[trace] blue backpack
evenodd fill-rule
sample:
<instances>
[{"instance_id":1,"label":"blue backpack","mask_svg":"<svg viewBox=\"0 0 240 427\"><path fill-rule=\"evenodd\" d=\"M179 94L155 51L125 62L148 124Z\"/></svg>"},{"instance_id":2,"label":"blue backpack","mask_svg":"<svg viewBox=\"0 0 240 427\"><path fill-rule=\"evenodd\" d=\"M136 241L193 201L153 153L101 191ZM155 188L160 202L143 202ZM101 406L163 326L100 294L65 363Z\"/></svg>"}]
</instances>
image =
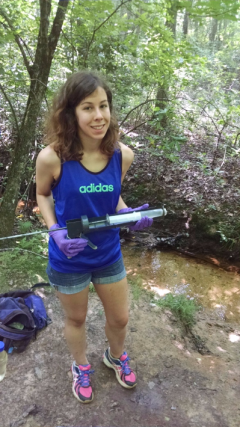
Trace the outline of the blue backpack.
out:
<instances>
[{"instance_id":1,"label":"blue backpack","mask_svg":"<svg viewBox=\"0 0 240 427\"><path fill-rule=\"evenodd\" d=\"M34 294L31 289L48 285L44 283L40 283L33 286L30 290L24 291L19 290L19 291L8 292L0 295L0 341L4 341L6 351L13 347L15 349L19 352L23 352L33 337L36 338L37 331L48 325L51 321L47 314L42 298Z\"/></svg>"}]
</instances>

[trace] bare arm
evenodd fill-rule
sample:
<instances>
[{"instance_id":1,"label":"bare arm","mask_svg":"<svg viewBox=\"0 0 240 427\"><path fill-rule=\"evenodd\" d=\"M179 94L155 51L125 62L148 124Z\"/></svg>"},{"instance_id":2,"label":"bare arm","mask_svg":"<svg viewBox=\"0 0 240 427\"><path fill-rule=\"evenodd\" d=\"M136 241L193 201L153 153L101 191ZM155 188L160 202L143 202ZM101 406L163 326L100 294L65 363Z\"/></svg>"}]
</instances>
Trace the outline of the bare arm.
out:
<instances>
[{"instance_id":1,"label":"bare arm","mask_svg":"<svg viewBox=\"0 0 240 427\"><path fill-rule=\"evenodd\" d=\"M41 151L38 156L36 164L36 168L37 202L40 210L42 214L48 228L58 222L55 215L54 203L51 190L51 186L54 180L59 175L60 171L60 161L57 155L54 151L50 145Z\"/></svg>"},{"instance_id":2,"label":"bare arm","mask_svg":"<svg viewBox=\"0 0 240 427\"><path fill-rule=\"evenodd\" d=\"M134 154L132 150L128 147L125 145L121 143L119 143L122 151L122 173L121 182L123 182L124 178L134 159ZM120 196L117 207L116 208L116 212L117 212L122 209L127 208L127 206L123 200L121 196Z\"/></svg>"}]
</instances>

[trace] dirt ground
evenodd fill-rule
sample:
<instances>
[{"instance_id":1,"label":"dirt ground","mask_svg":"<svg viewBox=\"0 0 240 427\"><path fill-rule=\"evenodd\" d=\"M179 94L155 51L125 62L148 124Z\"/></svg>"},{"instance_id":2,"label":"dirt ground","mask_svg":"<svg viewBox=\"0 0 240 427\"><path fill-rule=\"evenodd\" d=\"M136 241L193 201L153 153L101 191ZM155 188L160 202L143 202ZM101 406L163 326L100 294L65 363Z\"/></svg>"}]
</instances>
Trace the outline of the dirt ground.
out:
<instances>
[{"instance_id":1,"label":"dirt ground","mask_svg":"<svg viewBox=\"0 0 240 427\"><path fill-rule=\"evenodd\" d=\"M234 324L221 321L211 312L206 310L199 312L193 331L204 341L210 353L204 355L199 353L190 337L186 336L180 325L171 313L153 305L144 292L137 301L131 295L130 304L130 319L126 344L126 348L131 358L131 364L138 374L138 384L134 390L125 390L116 381L114 372L106 367L102 361L102 354L108 344L104 332L104 317L102 305L95 293L90 293L87 323L89 360L95 372L92 378L95 400L89 405L80 404L74 397L71 390L70 357L63 336L63 314L58 300L54 294L44 290L44 301L49 314L52 319L52 324L38 334L36 341L32 341L24 353L10 355L6 375L0 387L1 415L0 427L109 427L113 426L124 427L155 427L240 427L240 351L240 332Z\"/></svg>"}]
</instances>

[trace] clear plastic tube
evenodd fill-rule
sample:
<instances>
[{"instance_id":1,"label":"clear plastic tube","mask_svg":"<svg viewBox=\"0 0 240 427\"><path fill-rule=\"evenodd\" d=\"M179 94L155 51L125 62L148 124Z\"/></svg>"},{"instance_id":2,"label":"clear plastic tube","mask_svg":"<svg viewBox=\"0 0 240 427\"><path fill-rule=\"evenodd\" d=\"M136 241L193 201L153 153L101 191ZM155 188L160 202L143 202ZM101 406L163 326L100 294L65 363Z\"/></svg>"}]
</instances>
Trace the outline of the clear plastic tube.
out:
<instances>
[{"instance_id":1,"label":"clear plastic tube","mask_svg":"<svg viewBox=\"0 0 240 427\"><path fill-rule=\"evenodd\" d=\"M109 224L112 225L116 225L124 223L132 222L136 222L140 220L141 218L145 217L154 218L158 217L165 216L167 213L166 209L151 209L153 210L137 211L129 212L123 215L113 215L109 216Z\"/></svg>"},{"instance_id":2,"label":"clear plastic tube","mask_svg":"<svg viewBox=\"0 0 240 427\"><path fill-rule=\"evenodd\" d=\"M141 217L145 217L146 216L150 218L154 218L164 216L168 213L167 212L165 208L161 209L154 209L146 211L140 211L141 215Z\"/></svg>"}]
</instances>

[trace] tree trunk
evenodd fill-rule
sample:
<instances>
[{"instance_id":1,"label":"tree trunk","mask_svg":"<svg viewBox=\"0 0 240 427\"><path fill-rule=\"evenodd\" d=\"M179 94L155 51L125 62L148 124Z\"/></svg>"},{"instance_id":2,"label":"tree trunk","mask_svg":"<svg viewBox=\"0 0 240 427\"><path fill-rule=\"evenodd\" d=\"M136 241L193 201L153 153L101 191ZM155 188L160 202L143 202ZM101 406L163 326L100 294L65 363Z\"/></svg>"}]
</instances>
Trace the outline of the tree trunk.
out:
<instances>
[{"instance_id":1,"label":"tree trunk","mask_svg":"<svg viewBox=\"0 0 240 427\"><path fill-rule=\"evenodd\" d=\"M183 23L183 28L182 26L183 33L185 37L188 35L189 23L189 10L187 9L185 9ZM188 0L189 6L192 6L193 0Z\"/></svg>"},{"instance_id":2,"label":"tree trunk","mask_svg":"<svg viewBox=\"0 0 240 427\"><path fill-rule=\"evenodd\" d=\"M218 20L214 18L212 18L211 28L209 36L209 40L212 44L215 40L216 34L217 34L218 26Z\"/></svg>"},{"instance_id":3,"label":"tree trunk","mask_svg":"<svg viewBox=\"0 0 240 427\"><path fill-rule=\"evenodd\" d=\"M172 0L170 6L168 10L169 15L165 23L165 24L172 32L175 39L176 33L177 14L178 8L178 2L174 0ZM161 84L158 88L156 97L157 99L155 106L163 110L166 108L167 102L167 96L168 88L162 85ZM163 129L167 127L167 115L165 114L161 117L160 123Z\"/></svg>"},{"instance_id":4,"label":"tree trunk","mask_svg":"<svg viewBox=\"0 0 240 427\"><path fill-rule=\"evenodd\" d=\"M189 6L187 9L185 9L183 20L183 33L185 37L188 35L189 21L189 9L190 11L193 3L193 0L188 0Z\"/></svg>"},{"instance_id":5,"label":"tree trunk","mask_svg":"<svg viewBox=\"0 0 240 427\"><path fill-rule=\"evenodd\" d=\"M0 220L1 226L0 235L1 237L10 235L13 229L15 216L15 210L17 205L20 186L25 173L26 165L29 159L29 154L34 143L35 139L35 130L39 113L44 95L45 95L46 89L43 85L39 84L39 88L35 88L35 92L30 91L27 108L26 107L25 115L20 130L20 134L15 147L12 163L7 178L7 183L3 198L3 200L0 211Z\"/></svg>"},{"instance_id":6,"label":"tree trunk","mask_svg":"<svg viewBox=\"0 0 240 427\"><path fill-rule=\"evenodd\" d=\"M54 21L49 35L48 36L49 22L49 18L51 10L51 0L40 0L40 26L34 64L31 66L25 57L25 64L28 70L31 80L31 82L27 104L22 122L19 127L18 138L15 148L12 163L9 169L6 188L3 196L3 200L0 211L0 237L11 235L13 230L16 206L17 206L19 190L24 176L26 165L29 159L29 154L35 139L35 130L42 102L47 90L47 84L53 58L65 16L69 0L60 0Z\"/></svg>"},{"instance_id":7,"label":"tree trunk","mask_svg":"<svg viewBox=\"0 0 240 427\"><path fill-rule=\"evenodd\" d=\"M168 10L169 17L167 19L165 25L169 28L170 28L173 33L175 39L176 33L177 13L178 9L178 1L172 0L171 3L171 4Z\"/></svg>"},{"instance_id":8,"label":"tree trunk","mask_svg":"<svg viewBox=\"0 0 240 427\"><path fill-rule=\"evenodd\" d=\"M189 14L187 10L185 10L183 22L183 33L185 37L188 35L188 30L189 18Z\"/></svg>"},{"instance_id":9,"label":"tree trunk","mask_svg":"<svg viewBox=\"0 0 240 427\"><path fill-rule=\"evenodd\" d=\"M159 108L161 109L159 110L164 110L167 104L167 92L163 86L159 86L158 89L156 99L157 97L157 100L155 106ZM167 124L167 117L164 113L160 121L160 123L162 128L166 128Z\"/></svg>"}]
</instances>

